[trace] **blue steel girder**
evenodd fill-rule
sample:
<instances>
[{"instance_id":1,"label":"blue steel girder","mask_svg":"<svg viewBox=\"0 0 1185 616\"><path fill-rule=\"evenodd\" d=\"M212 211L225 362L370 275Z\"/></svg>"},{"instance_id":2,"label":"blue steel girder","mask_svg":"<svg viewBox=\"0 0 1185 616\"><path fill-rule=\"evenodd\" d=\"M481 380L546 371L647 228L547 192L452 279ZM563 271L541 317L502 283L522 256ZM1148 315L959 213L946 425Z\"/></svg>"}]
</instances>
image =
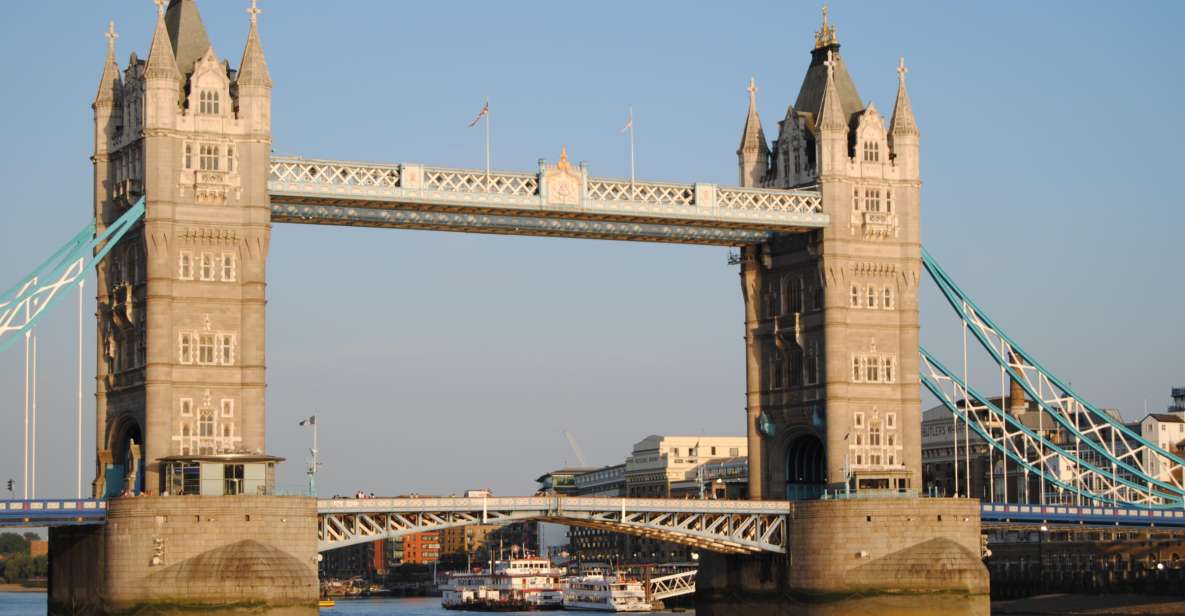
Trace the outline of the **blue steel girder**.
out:
<instances>
[{"instance_id":1,"label":"blue steel girder","mask_svg":"<svg viewBox=\"0 0 1185 616\"><path fill-rule=\"evenodd\" d=\"M637 535L723 553L785 552L786 526L790 503L782 501L747 501L562 497L539 497L343 499L318 501L319 549L323 551L352 545L439 529L474 524L501 524L525 520L539 520Z\"/></svg>"},{"instance_id":2,"label":"blue steel girder","mask_svg":"<svg viewBox=\"0 0 1185 616\"><path fill-rule=\"evenodd\" d=\"M709 184L686 184L590 178L584 170L557 173L555 167L541 163L538 173L514 173L430 167L414 164L391 165L281 157L272 158L268 187L275 221L551 236L728 245L732 246L761 242L776 232L797 233L828 226L819 191L724 187Z\"/></svg>"},{"instance_id":3,"label":"blue steel girder","mask_svg":"<svg viewBox=\"0 0 1185 616\"><path fill-rule=\"evenodd\" d=\"M1080 444L1110 462L1117 469L1111 474L1118 479L1121 469L1125 478L1137 479L1143 486L1129 480L1125 483L1136 490L1140 502L1157 501L1166 506L1181 506L1185 500L1185 460L1145 439L1118 420L1094 406L1047 370L988 317L984 311L961 289L924 248L922 252L923 266L967 328L1005 374L1020 385L1028 397L1033 400ZM1146 456L1161 461L1168 470L1155 476L1148 470Z\"/></svg>"},{"instance_id":4,"label":"blue steel girder","mask_svg":"<svg viewBox=\"0 0 1185 616\"><path fill-rule=\"evenodd\" d=\"M20 339L20 334L30 331L46 312L64 296L63 292L84 281L91 266L103 259L106 255L144 215L145 209L144 199L140 199L99 234L95 235L95 223L90 223L20 282L0 296L0 353Z\"/></svg>"},{"instance_id":5,"label":"blue steel girder","mask_svg":"<svg viewBox=\"0 0 1185 616\"><path fill-rule=\"evenodd\" d=\"M106 520L107 504L106 500L86 499L37 499L35 500L0 500L0 527L49 527L104 524Z\"/></svg>"}]
</instances>

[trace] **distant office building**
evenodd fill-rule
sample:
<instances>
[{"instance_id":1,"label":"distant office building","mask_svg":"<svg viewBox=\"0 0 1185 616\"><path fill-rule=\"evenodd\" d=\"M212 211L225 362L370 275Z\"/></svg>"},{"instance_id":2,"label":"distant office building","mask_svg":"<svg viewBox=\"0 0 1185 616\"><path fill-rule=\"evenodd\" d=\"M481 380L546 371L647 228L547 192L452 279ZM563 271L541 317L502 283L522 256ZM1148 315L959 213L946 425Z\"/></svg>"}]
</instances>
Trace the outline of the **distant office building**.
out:
<instances>
[{"instance_id":1,"label":"distant office building","mask_svg":"<svg viewBox=\"0 0 1185 616\"><path fill-rule=\"evenodd\" d=\"M728 473L733 472L733 494L740 494L741 490L735 479L740 472L747 482L747 439L743 437L717 436L673 436L651 435L635 444L625 464L625 487L627 496L642 498L699 498L701 494L710 499L717 489L724 494L728 493ZM645 563L691 562L693 549L686 546L639 537L625 538L622 555L627 562ZM745 471L738 470L742 463ZM715 479L721 480L718 488Z\"/></svg>"},{"instance_id":2,"label":"distant office building","mask_svg":"<svg viewBox=\"0 0 1185 616\"><path fill-rule=\"evenodd\" d=\"M682 483L696 472L697 467L709 461L724 458L747 457L747 439L743 437L699 436L669 436L651 435L634 445L632 453L626 460L626 496L639 497L668 498L672 496L672 484Z\"/></svg>"},{"instance_id":3,"label":"distant office building","mask_svg":"<svg viewBox=\"0 0 1185 616\"><path fill-rule=\"evenodd\" d=\"M743 500L748 498L748 457L743 456L706 460L688 471L684 480L671 483L671 497L676 498L733 499Z\"/></svg>"},{"instance_id":4,"label":"distant office building","mask_svg":"<svg viewBox=\"0 0 1185 616\"><path fill-rule=\"evenodd\" d=\"M573 495L577 494L576 477L596 469L576 467L559 469L545 474L536 479L539 493L567 495ZM538 550L540 555L562 557L569 552L569 527L552 523L541 522L536 523L539 541Z\"/></svg>"},{"instance_id":5,"label":"distant office building","mask_svg":"<svg viewBox=\"0 0 1185 616\"><path fill-rule=\"evenodd\" d=\"M598 529L579 527L570 527L569 532L570 554L573 559L583 562L608 562L618 559L626 550L626 536L619 533ZM575 477L576 495L584 497L625 497L625 464L623 463L586 472Z\"/></svg>"},{"instance_id":6,"label":"distant office building","mask_svg":"<svg viewBox=\"0 0 1185 616\"><path fill-rule=\"evenodd\" d=\"M1185 414L1185 387L1174 387L1171 391L1171 396L1172 402L1168 409L1168 412L1173 413L1181 413Z\"/></svg>"},{"instance_id":7,"label":"distant office building","mask_svg":"<svg viewBox=\"0 0 1185 616\"><path fill-rule=\"evenodd\" d=\"M449 528L440 531L440 560L452 569L457 570L474 563L480 564L487 559L486 545L488 535L500 527L496 525L487 525L478 524L466 526Z\"/></svg>"}]
</instances>

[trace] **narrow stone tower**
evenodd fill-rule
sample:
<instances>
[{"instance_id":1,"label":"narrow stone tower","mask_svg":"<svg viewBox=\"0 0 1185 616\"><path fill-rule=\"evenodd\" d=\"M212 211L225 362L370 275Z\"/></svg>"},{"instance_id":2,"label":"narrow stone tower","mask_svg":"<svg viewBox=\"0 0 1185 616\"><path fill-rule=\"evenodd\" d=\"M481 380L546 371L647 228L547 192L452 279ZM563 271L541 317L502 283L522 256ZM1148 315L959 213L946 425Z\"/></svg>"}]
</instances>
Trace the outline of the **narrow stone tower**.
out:
<instances>
[{"instance_id":1,"label":"narrow stone tower","mask_svg":"<svg viewBox=\"0 0 1185 616\"><path fill-rule=\"evenodd\" d=\"M99 91L95 103L95 216L102 229L143 196L146 200L146 218L98 267L97 496L117 494L124 490L158 492L164 489L159 460L168 456L262 453L265 445L265 274L270 232L270 208L266 189L271 138L271 83L257 28L258 9L252 8L250 32L237 73L212 48L194 0L171 0L166 11L162 0L147 61L132 56L121 78L115 58L113 31Z\"/></svg>"},{"instance_id":2,"label":"narrow stone tower","mask_svg":"<svg viewBox=\"0 0 1185 616\"><path fill-rule=\"evenodd\" d=\"M862 490L910 490L920 486L920 391L916 377L918 340L917 286L920 272L918 131L906 89L904 62L899 67L899 92L890 125L873 104L864 105L840 55L835 30L825 15L798 98L787 110L772 150L763 142L752 89L739 157L742 184L775 188L818 187L831 226L809 234L782 236L742 251L741 279L746 309L747 396L751 496L769 499L817 497L824 488Z\"/></svg>"}]
</instances>

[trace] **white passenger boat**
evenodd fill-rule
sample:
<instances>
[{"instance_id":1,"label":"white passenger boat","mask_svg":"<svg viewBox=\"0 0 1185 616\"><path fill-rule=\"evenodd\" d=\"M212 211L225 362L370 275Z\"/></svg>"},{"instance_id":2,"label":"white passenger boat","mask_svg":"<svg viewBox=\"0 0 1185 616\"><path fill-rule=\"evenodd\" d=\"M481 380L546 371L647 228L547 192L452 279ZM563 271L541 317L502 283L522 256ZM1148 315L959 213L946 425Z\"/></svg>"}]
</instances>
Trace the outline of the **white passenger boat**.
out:
<instances>
[{"instance_id":1,"label":"white passenger boat","mask_svg":"<svg viewBox=\"0 0 1185 616\"><path fill-rule=\"evenodd\" d=\"M563 608L563 583L564 569L552 565L546 558L526 557L494 562L493 571L452 574L442 589L442 607L455 610L488 611L557 610Z\"/></svg>"},{"instance_id":2,"label":"white passenger boat","mask_svg":"<svg viewBox=\"0 0 1185 616\"><path fill-rule=\"evenodd\" d=\"M621 576L595 574L568 578L565 586L563 603L565 610L577 610L619 612L648 612L652 610L652 604L648 601L642 582Z\"/></svg>"}]
</instances>

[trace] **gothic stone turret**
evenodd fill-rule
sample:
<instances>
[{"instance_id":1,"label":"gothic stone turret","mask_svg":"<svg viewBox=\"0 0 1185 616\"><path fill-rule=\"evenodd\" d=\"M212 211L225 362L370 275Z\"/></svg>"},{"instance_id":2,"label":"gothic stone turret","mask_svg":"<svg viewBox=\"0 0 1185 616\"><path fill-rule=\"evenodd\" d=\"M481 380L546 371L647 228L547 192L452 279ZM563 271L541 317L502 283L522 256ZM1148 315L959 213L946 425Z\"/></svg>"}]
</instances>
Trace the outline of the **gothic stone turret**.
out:
<instances>
[{"instance_id":1,"label":"gothic stone turret","mask_svg":"<svg viewBox=\"0 0 1185 616\"><path fill-rule=\"evenodd\" d=\"M833 26L823 23L798 98L788 109L772 151L752 142L754 110L751 106L743 144L753 156L741 158L743 184L781 188L817 186L831 226L811 234L782 236L743 250L741 275L746 307L747 395L751 494L756 498L803 498L817 495L824 487L862 489L917 489L920 485L920 392L916 378L918 338L917 287L920 269L918 133L905 87L903 64L891 129L874 104L863 105L840 54ZM771 152L766 167L754 170L766 151Z\"/></svg>"},{"instance_id":2,"label":"gothic stone turret","mask_svg":"<svg viewBox=\"0 0 1185 616\"><path fill-rule=\"evenodd\" d=\"M232 71L210 45L194 0L174 0L159 15L147 62L133 55L120 80L111 42L95 107L95 216L102 228L142 196L147 202L146 218L99 267L98 311L97 444L99 455L95 492L114 495L128 488L157 492L164 487L158 461L167 456L262 452L265 445L264 372L265 267L270 235L270 212L266 186L270 148L271 83L253 12L240 72Z\"/></svg>"}]
</instances>

